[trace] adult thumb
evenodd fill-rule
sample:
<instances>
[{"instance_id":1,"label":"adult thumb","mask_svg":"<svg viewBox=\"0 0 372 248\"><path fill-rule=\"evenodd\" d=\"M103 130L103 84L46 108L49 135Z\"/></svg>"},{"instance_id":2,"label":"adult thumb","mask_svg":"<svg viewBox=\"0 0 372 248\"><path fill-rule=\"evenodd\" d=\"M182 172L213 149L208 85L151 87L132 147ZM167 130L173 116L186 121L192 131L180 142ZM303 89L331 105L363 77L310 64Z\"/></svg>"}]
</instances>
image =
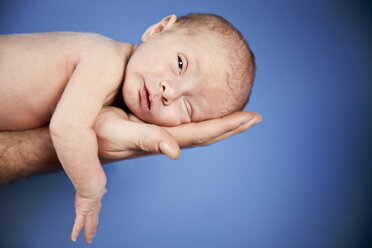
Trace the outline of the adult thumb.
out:
<instances>
[{"instance_id":1,"label":"adult thumb","mask_svg":"<svg viewBox=\"0 0 372 248\"><path fill-rule=\"evenodd\" d=\"M151 152L162 153L170 158L174 160L178 158L180 154L180 149L178 144L174 137L166 130L158 126L153 125L150 131L142 134L138 141L138 145L137 143L138 148L144 151Z\"/></svg>"}]
</instances>

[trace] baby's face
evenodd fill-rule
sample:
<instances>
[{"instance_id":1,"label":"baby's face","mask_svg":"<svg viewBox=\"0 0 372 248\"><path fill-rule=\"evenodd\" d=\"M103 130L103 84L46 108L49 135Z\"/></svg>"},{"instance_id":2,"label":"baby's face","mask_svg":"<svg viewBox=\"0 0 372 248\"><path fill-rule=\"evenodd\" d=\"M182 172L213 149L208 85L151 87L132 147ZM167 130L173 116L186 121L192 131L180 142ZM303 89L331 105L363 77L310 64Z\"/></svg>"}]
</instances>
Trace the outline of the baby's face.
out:
<instances>
[{"instance_id":1,"label":"baby's face","mask_svg":"<svg viewBox=\"0 0 372 248\"><path fill-rule=\"evenodd\" d=\"M225 104L224 100L229 93L226 81L227 66L217 48L210 45L217 39L204 34L189 36L176 32L171 33L162 33L141 44L136 48L128 62L126 69L123 90L123 96L126 104L133 113L144 121L160 125L169 126L196 121L204 120L221 116Z\"/></svg>"}]
</instances>

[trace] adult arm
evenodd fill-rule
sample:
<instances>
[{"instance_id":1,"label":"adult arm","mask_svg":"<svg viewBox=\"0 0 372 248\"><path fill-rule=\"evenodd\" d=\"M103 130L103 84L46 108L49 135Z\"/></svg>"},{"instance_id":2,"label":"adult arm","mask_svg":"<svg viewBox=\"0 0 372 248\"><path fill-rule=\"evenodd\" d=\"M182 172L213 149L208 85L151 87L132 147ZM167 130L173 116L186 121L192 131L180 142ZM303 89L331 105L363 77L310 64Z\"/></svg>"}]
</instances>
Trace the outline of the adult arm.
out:
<instances>
[{"instance_id":1,"label":"adult arm","mask_svg":"<svg viewBox=\"0 0 372 248\"><path fill-rule=\"evenodd\" d=\"M0 132L0 185L14 181L24 177L60 170L62 168L59 162L53 145L51 139L48 126L40 128L24 131Z\"/></svg>"},{"instance_id":2,"label":"adult arm","mask_svg":"<svg viewBox=\"0 0 372 248\"><path fill-rule=\"evenodd\" d=\"M134 126L129 122L125 112L117 108L111 107L106 107L98 116L95 129L97 134L101 162L106 163L131 158L160 153L167 154L170 158L172 151L159 151L159 141L166 141L170 144L175 139L181 148L191 147L211 144L241 132L258 123L262 120L262 116L256 113L242 112L237 112L221 118L195 123L191 123L164 129L157 126L143 123L141 128L137 133L142 137L130 137L133 139L128 141L128 126L133 129L141 126ZM48 127L43 127L26 131L0 132L0 184L4 184L10 182L26 177L62 169L52 143ZM129 116L130 120L138 122L133 116ZM178 148L173 146L170 150Z\"/></svg>"}]
</instances>

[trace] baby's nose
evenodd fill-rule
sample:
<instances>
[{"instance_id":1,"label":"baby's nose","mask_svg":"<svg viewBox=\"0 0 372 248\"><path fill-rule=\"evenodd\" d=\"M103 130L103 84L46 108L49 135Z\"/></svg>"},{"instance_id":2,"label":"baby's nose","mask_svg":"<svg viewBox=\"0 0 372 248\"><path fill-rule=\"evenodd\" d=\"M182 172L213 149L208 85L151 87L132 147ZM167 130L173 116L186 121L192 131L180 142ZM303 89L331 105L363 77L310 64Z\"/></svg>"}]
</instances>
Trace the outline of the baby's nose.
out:
<instances>
[{"instance_id":1,"label":"baby's nose","mask_svg":"<svg viewBox=\"0 0 372 248\"><path fill-rule=\"evenodd\" d=\"M172 103L178 96L177 90L173 87L172 86L167 80L164 80L160 82L161 91L162 101L164 105L168 105Z\"/></svg>"}]
</instances>

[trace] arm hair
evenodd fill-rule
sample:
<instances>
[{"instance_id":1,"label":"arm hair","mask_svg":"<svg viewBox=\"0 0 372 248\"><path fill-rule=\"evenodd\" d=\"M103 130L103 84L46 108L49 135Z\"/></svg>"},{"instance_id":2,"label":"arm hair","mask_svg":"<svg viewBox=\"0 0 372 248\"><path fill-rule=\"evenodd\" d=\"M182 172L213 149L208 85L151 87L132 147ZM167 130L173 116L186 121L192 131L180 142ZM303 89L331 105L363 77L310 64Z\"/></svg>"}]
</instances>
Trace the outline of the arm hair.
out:
<instances>
[{"instance_id":1,"label":"arm hair","mask_svg":"<svg viewBox=\"0 0 372 248\"><path fill-rule=\"evenodd\" d=\"M0 131L0 186L23 178L63 170L58 158L51 139L49 128L47 125L44 127L23 131ZM100 157L101 163L106 164L130 158L116 159L109 159ZM137 158L146 154L137 154Z\"/></svg>"},{"instance_id":2,"label":"arm hair","mask_svg":"<svg viewBox=\"0 0 372 248\"><path fill-rule=\"evenodd\" d=\"M4 184L26 177L48 172L51 172L63 169L62 168L59 162L50 137L49 127L40 128L24 131L0 132L0 185Z\"/></svg>"}]
</instances>

